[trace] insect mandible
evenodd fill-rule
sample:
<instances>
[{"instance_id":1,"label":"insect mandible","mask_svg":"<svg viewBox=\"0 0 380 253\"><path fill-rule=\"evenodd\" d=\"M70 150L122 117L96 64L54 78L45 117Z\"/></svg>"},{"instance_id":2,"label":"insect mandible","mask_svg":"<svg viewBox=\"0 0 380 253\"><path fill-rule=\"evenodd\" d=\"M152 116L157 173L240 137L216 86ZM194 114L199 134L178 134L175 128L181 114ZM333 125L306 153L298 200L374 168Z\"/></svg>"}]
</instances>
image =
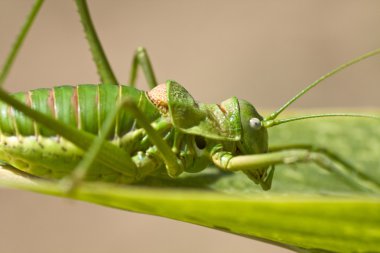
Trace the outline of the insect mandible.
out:
<instances>
[{"instance_id":1,"label":"insect mandible","mask_svg":"<svg viewBox=\"0 0 380 253\"><path fill-rule=\"evenodd\" d=\"M340 173L341 169L355 170L329 151L308 145L285 145L274 150L269 148L267 128L293 121L323 117L358 117L380 119L376 116L344 113L317 114L285 119L276 118L290 105L311 89L327 78L355 63L380 53L380 49L374 50L338 67L320 78L308 86L278 110L266 117L262 117L249 102L233 97L218 104L206 104L197 102L181 84L171 80L158 86L147 52L144 48L138 48L133 60L129 86L119 85L109 65L91 22L85 1L77 0L77 4L95 62L103 84L94 85L61 86L48 89L40 89L8 95L4 90L0 89L0 129L1 133L0 146L0 160L22 171L35 176L51 179L59 179L69 176L72 188L83 180L103 181L128 184L143 181L147 176L168 177L177 177L184 172L194 173L199 172L212 164L223 170L231 172L241 171L265 190L270 189L276 165L306 162L312 162L329 171L342 175L342 179L351 184L366 188L355 179ZM0 84L4 81L14 58L42 3L38 0L1 73ZM151 90L146 93L135 88L138 67L141 67ZM380 187L368 177L357 172L358 176L368 184Z\"/></svg>"}]
</instances>

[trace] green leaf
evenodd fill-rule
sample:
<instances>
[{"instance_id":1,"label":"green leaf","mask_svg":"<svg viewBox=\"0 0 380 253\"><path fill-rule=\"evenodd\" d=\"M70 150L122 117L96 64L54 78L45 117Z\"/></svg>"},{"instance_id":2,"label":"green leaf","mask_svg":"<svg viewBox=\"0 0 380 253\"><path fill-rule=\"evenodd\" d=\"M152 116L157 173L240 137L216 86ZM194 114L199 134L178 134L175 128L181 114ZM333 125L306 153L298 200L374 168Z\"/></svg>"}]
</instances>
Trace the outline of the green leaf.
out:
<instances>
[{"instance_id":1,"label":"green leaf","mask_svg":"<svg viewBox=\"0 0 380 253\"><path fill-rule=\"evenodd\" d=\"M375 252L380 248L380 193L371 194L359 192L347 185L338 177L312 164L301 164L296 166L278 166L274 178L272 190L265 192L241 173L223 173L214 168L210 168L201 173L184 175L177 179L163 180L152 178L140 185L127 186L92 183L85 183L72 198L131 211L161 216L222 230L248 237L262 240L301 252ZM330 149L353 164L367 174L373 176L373 180L380 181L380 127L378 121L351 119L321 119L287 124L272 128L269 133L271 144L312 144ZM59 183L35 179L4 167L0 172L0 182L2 186L27 190L59 196L65 196Z\"/></svg>"}]
</instances>

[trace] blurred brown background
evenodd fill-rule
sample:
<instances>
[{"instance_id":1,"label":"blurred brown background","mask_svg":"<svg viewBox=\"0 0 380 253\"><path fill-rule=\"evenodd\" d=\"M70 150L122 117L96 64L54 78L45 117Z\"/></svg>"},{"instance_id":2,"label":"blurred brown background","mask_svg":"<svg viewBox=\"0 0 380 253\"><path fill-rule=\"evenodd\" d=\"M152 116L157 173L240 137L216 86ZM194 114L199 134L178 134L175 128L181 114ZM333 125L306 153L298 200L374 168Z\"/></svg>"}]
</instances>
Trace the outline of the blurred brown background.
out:
<instances>
[{"instance_id":1,"label":"blurred brown background","mask_svg":"<svg viewBox=\"0 0 380 253\"><path fill-rule=\"evenodd\" d=\"M106 1L92 0L89 4L95 24L106 51L120 81L127 82L132 54L140 44L148 48L159 82L172 78L186 86L196 99L206 102L218 102L233 95L252 101L259 110L278 107L307 84L338 65L368 51L380 47L380 1L358 1L232 1L224 0L192 1L172 0ZM0 189L0 252L183 252L289 252L284 250L232 235L166 219L124 212L87 204L32 194ZM14 91L64 84L97 83L98 79L79 21L73 1L46 1L7 81L7 89ZM361 63L330 79L299 101L295 107L380 107L380 56ZM29 0L20 1L0 0L0 58L2 63L33 1ZM140 79L140 87L145 88L144 80Z\"/></svg>"}]
</instances>

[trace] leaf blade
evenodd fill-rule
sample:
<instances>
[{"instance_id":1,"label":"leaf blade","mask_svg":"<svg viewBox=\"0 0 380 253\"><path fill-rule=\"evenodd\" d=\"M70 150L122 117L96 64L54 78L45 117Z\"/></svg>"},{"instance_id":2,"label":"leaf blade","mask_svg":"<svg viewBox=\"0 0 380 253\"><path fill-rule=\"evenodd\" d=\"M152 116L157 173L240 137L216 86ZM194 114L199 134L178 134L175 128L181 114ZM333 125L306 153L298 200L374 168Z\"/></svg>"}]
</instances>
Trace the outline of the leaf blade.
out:
<instances>
[{"instance_id":1,"label":"leaf blade","mask_svg":"<svg viewBox=\"0 0 380 253\"><path fill-rule=\"evenodd\" d=\"M85 183L74 198L81 200L121 209L165 217L201 225L273 243L299 251L309 252L328 251L338 252L361 251L365 252L376 251L380 246L380 195L376 193L371 195L356 191L343 183L335 176L328 173L313 165L299 165L299 167L281 166L275 176L273 190L264 193L241 173L219 173L212 167L200 174L189 174L175 180L161 180L153 178L139 186L121 186L96 183ZM327 139L330 148L350 160L364 172L378 179L380 174L379 167L380 138L377 124L356 119L338 120L329 119L322 121L312 121L280 127L271 132L272 144L308 142L321 146ZM1 172L0 185L28 190L60 196L64 196L59 184L22 177L15 180L4 179Z\"/></svg>"}]
</instances>

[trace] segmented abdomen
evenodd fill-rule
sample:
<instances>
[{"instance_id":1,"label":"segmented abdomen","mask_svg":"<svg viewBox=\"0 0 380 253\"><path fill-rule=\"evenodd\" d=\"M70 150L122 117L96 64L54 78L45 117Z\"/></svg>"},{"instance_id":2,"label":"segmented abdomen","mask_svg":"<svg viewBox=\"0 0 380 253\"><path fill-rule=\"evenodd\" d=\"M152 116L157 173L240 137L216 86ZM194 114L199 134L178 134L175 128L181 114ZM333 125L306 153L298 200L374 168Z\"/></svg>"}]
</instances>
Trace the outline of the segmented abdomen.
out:
<instances>
[{"instance_id":1,"label":"segmented abdomen","mask_svg":"<svg viewBox=\"0 0 380 253\"><path fill-rule=\"evenodd\" d=\"M152 121L159 116L157 109L147 98L144 92L128 86L104 85L80 85L76 86L61 86L48 89L45 88L13 94L16 98L30 106L34 109L51 116L60 121L83 130L97 135L104 120L109 112L116 109L116 106L123 96L129 96L138 106L144 113L148 119ZM48 137L57 135L54 132L38 124L23 114L4 103L0 102L0 130L3 135L10 136L41 136ZM114 128L108 137L122 136L133 128L135 124L134 118L127 112L124 109L117 117Z\"/></svg>"}]
</instances>

